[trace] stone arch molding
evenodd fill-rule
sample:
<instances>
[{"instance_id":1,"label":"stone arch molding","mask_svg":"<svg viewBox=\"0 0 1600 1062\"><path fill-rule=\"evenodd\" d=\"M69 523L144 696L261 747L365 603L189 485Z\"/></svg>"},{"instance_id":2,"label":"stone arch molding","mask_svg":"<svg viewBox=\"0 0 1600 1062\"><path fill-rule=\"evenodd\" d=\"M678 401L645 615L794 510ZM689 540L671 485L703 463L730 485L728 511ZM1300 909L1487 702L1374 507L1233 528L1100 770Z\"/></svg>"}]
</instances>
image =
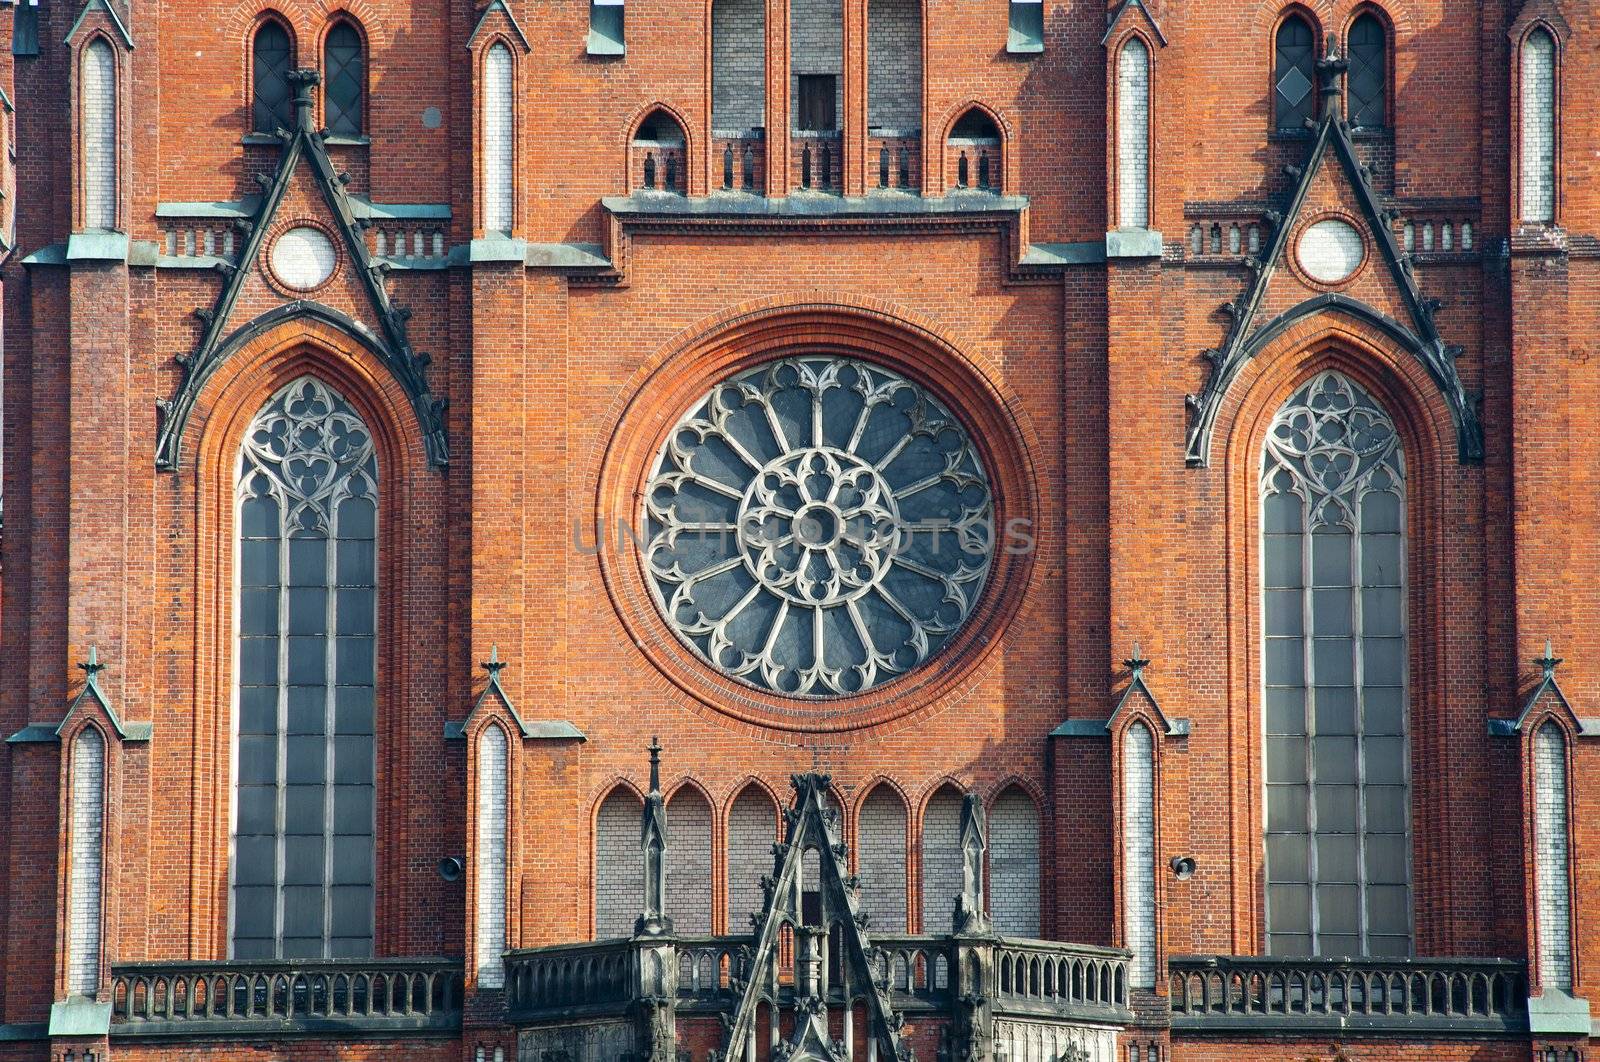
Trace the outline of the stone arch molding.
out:
<instances>
[{"instance_id":1,"label":"stone arch molding","mask_svg":"<svg viewBox=\"0 0 1600 1062\"><path fill-rule=\"evenodd\" d=\"M413 348L407 330L411 309L391 302L381 267L373 262L366 245L365 226L357 217L342 176L328 156L321 132L315 128L313 90L319 76L312 70L296 70L290 75L295 87L295 129L278 131L282 149L274 173L260 178L263 190L253 217L240 220L245 239L237 261L219 266L225 278L213 305L193 311L203 329L194 351L176 356L183 376L171 398L157 400L158 424L156 468L175 472L181 467L183 435L203 389L221 365L264 333L293 320L311 320L329 325L374 355L399 385L413 409L430 466L443 469L450 460L443 420L448 400L432 392L425 373L432 357ZM273 224L300 165L305 165L325 207L321 220L338 241L343 265L357 280L373 323L372 327L311 298L290 299L241 324L232 320L249 275L259 269L268 240L283 224Z\"/></svg>"}]
</instances>

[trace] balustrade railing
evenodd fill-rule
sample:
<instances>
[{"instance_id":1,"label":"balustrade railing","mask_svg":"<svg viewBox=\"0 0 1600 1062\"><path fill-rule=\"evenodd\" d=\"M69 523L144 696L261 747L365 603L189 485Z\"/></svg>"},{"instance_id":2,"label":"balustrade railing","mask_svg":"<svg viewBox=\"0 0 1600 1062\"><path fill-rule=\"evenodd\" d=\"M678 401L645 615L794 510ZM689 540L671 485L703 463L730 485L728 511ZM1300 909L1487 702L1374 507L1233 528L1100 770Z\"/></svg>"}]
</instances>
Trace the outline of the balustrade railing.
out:
<instances>
[{"instance_id":1,"label":"balustrade railing","mask_svg":"<svg viewBox=\"0 0 1600 1062\"><path fill-rule=\"evenodd\" d=\"M869 133L867 140L868 189L920 192L921 180L921 132L883 131Z\"/></svg>"},{"instance_id":2,"label":"balustrade railing","mask_svg":"<svg viewBox=\"0 0 1600 1062\"><path fill-rule=\"evenodd\" d=\"M1128 1015L1130 1009L1128 990L1129 954L1124 951L1043 941L1003 940L995 950L994 961L996 987L995 1002L997 1014L1022 1014L1057 1013L1090 1020L1110 1014Z\"/></svg>"},{"instance_id":3,"label":"balustrade railing","mask_svg":"<svg viewBox=\"0 0 1600 1062\"><path fill-rule=\"evenodd\" d=\"M796 131L791 139L792 163L792 177L798 190L837 192L841 186L844 160L842 134L835 132Z\"/></svg>"},{"instance_id":4,"label":"balustrade railing","mask_svg":"<svg viewBox=\"0 0 1600 1062\"><path fill-rule=\"evenodd\" d=\"M713 190L764 195L766 182L765 141L763 132L753 130L741 133L729 131L721 132L714 131L712 135Z\"/></svg>"},{"instance_id":5,"label":"balustrade railing","mask_svg":"<svg viewBox=\"0 0 1600 1062\"><path fill-rule=\"evenodd\" d=\"M293 1030L338 1032L342 1030L447 1031L460 1026L463 982L462 962L449 959L341 959L331 960L116 964L111 971L112 1035L252 1035Z\"/></svg>"},{"instance_id":6,"label":"balustrade railing","mask_svg":"<svg viewBox=\"0 0 1600 1062\"><path fill-rule=\"evenodd\" d=\"M1169 961L1170 1004L1174 1028L1240 1031L1278 1029L1307 1030L1462 1032L1513 1032L1527 1030L1525 962L1490 959L1434 959L1280 958L1176 956Z\"/></svg>"},{"instance_id":7,"label":"balustrade railing","mask_svg":"<svg viewBox=\"0 0 1600 1062\"><path fill-rule=\"evenodd\" d=\"M534 1020L581 1010L598 1013L619 1012L634 998L638 978L634 965L634 954L626 938L512 951L506 954L506 1006L509 1021Z\"/></svg>"}]
</instances>

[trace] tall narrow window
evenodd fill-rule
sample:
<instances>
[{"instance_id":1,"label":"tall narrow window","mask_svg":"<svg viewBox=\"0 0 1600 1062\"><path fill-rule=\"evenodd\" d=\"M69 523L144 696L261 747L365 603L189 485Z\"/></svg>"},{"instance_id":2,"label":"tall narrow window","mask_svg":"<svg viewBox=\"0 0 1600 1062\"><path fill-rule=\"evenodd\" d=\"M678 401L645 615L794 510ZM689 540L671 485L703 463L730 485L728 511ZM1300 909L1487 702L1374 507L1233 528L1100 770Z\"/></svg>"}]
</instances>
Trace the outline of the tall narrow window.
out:
<instances>
[{"instance_id":1,"label":"tall narrow window","mask_svg":"<svg viewBox=\"0 0 1600 1062\"><path fill-rule=\"evenodd\" d=\"M1521 50L1520 93L1520 211L1524 222L1552 222L1555 216L1556 86L1556 51L1554 38L1545 29L1536 29L1524 39Z\"/></svg>"},{"instance_id":2,"label":"tall narrow window","mask_svg":"<svg viewBox=\"0 0 1600 1062\"><path fill-rule=\"evenodd\" d=\"M1545 989L1572 990L1572 956L1566 739L1557 724L1547 722L1536 731L1534 741L1534 823L1539 979Z\"/></svg>"},{"instance_id":3,"label":"tall narrow window","mask_svg":"<svg viewBox=\"0 0 1600 1062\"><path fill-rule=\"evenodd\" d=\"M480 736L477 760L476 933L477 983L484 988L504 987L503 955L506 939L507 810L508 806L508 742L505 730L490 724Z\"/></svg>"},{"instance_id":4,"label":"tall narrow window","mask_svg":"<svg viewBox=\"0 0 1600 1062\"><path fill-rule=\"evenodd\" d=\"M765 126L765 0L715 0L712 10L712 125L717 135L741 135Z\"/></svg>"},{"instance_id":5,"label":"tall narrow window","mask_svg":"<svg viewBox=\"0 0 1600 1062\"><path fill-rule=\"evenodd\" d=\"M1316 100L1315 83L1315 36L1309 23L1300 15L1291 15L1282 22L1276 36L1274 76L1275 125L1280 132L1298 132L1303 129L1305 121L1314 117Z\"/></svg>"},{"instance_id":6,"label":"tall narrow window","mask_svg":"<svg viewBox=\"0 0 1600 1062\"><path fill-rule=\"evenodd\" d=\"M861 879L861 907L869 916L869 930L881 933L905 933L906 927L907 814L904 802L890 786L883 784L875 788L863 803L857 828L858 875Z\"/></svg>"},{"instance_id":7,"label":"tall narrow window","mask_svg":"<svg viewBox=\"0 0 1600 1062\"><path fill-rule=\"evenodd\" d=\"M114 230L117 226L117 104L115 56L109 43L102 38L95 38L82 55L81 106L82 177L84 200L84 227L93 230Z\"/></svg>"},{"instance_id":8,"label":"tall narrow window","mask_svg":"<svg viewBox=\"0 0 1600 1062\"><path fill-rule=\"evenodd\" d=\"M364 126L363 114L366 82L363 41L358 30L348 22L340 21L332 27L326 37L324 62L326 126L332 134L355 136L362 134Z\"/></svg>"},{"instance_id":9,"label":"tall narrow window","mask_svg":"<svg viewBox=\"0 0 1600 1062\"><path fill-rule=\"evenodd\" d=\"M1149 130L1150 56L1147 46L1136 36L1126 42L1119 55L1117 86L1117 141L1118 225L1127 228L1143 228L1149 225Z\"/></svg>"},{"instance_id":10,"label":"tall narrow window","mask_svg":"<svg viewBox=\"0 0 1600 1062\"><path fill-rule=\"evenodd\" d=\"M1348 78L1348 107L1350 124L1356 128L1377 129L1387 125L1387 70L1388 66L1387 37L1384 26L1374 14L1361 15L1351 26L1348 36L1349 65Z\"/></svg>"},{"instance_id":11,"label":"tall narrow window","mask_svg":"<svg viewBox=\"0 0 1600 1062\"><path fill-rule=\"evenodd\" d=\"M929 934L947 934L953 931L955 908L963 887L963 869L960 831L963 797L954 789L946 785L934 794L924 812L922 832L922 932Z\"/></svg>"},{"instance_id":12,"label":"tall narrow window","mask_svg":"<svg viewBox=\"0 0 1600 1062\"><path fill-rule=\"evenodd\" d=\"M377 461L372 435L349 401L313 377L303 377L279 391L252 420L240 452L238 475L237 720L232 952L236 959L368 956L373 949Z\"/></svg>"},{"instance_id":13,"label":"tall narrow window","mask_svg":"<svg viewBox=\"0 0 1600 1062\"><path fill-rule=\"evenodd\" d=\"M920 130L922 119L922 0L868 0L868 78L867 125L874 136L913 136Z\"/></svg>"},{"instance_id":14,"label":"tall narrow window","mask_svg":"<svg viewBox=\"0 0 1600 1062\"><path fill-rule=\"evenodd\" d=\"M1154 849L1154 749L1152 732L1143 722L1135 722L1127 730L1122 741L1123 902L1124 946L1134 953L1130 971L1131 985L1140 988L1154 988L1156 975L1155 960L1156 928Z\"/></svg>"},{"instance_id":15,"label":"tall narrow window","mask_svg":"<svg viewBox=\"0 0 1600 1062\"><path fill-rule=\"evenodd\" d=\"M489 48L485 58L483 76L483 228L488 233L509 234L513 226L514 151L514 104L512 59L510 51L504 44L496 43Z\"/></svg>"},{"instance_id":16,"label":"tall narrow window","mask_svg":"<svg viewBox=\"0 0 1600 1062\"><path fill-rule=\"evenodd\" d=\"M602 803L597 816L595 846L595 939L607 939L630 936L642 909L644 899L642 854L640 840L643 803L630 791L619 786L610 793ZM669 850L669 860L677 856Z\"/></svg>"},{"instance_id":17,"label":"tall narrow window","mask_svg":"<svg viewBox=\"0 0 1600 1062\"><path fill-rule=\"evenodd\" d=\"M790 53L793 128L802 131L831 131L838 128L836 118L842 111L841 85L843 68L843 0L792 0L790 7L791 38Z\"/></svg>"},{"instance_id":18,"label":"tall narrow window","mask_svg":"<svg viewBox=\"0 0 1600 1062\"><path fill-rule=\"evenodd\" d=\"M1269 952L1278 955L1406 955L1411 951L1405 551L1405 466L1392 419L1361 388L1339 373L1324 372L1299 389L1276 414L1264 446L1261 491L1266 758L1266 916Z\"/></svg>"},{"instance_id":19,"label":"tall narrow window","mask_svg":"<svg viewBox=\"0 0 1600 1062\"><path fill-rule=\"evenodd\" d=\"M68 990L71 995L92 998L97 994L100 978L103 898L103 853L106 744L99 730L86 726L73 741L71 764L71 798L69 890L68 895Z\"/></svg>"},{"instance_id":20,"label":"tall narrow window","mask_svg":"<svg viewBox=\"0 0 1600 1062\"><path fill-rule=\"evenodd\" d=\"M1004 935L1034 938L1040 934L1040 820L1034 801L1020 788L1011 787L997 798L990 814L989 848L991 913L995 931Z\"/></svg>"},{"instance_id":21,"label":"tall narrow window","mask_svg":"<svg viewBox=\"0 0 1600 1062\"><path fill-rule=\"evenodd\" d=\"M728 903L727 922L729 934L748 933L751 924L748 916L761 912L765 904L760 879L771 872L773 864L771 847L777 835L777 812L773 801L757 786L751 785L740 794L730 809L727 829Z\"/></svg>"},{"instance_id":22,"label":"tall narrow window","mask_svg":"<svg viewBox=\"0 0 1600 1062\"><path fill-rule=\"evenodd\" d=\"M666 808L668 853L666 864L667 883L667 914L672 918L676 932L688 935L710 935L712 927L712 818L710 804L697 789L686 786L673 795Z\"/></svg>"},{"instance_id":23,"label":"tall narrow window","mask_svg":"<svg viewBox=\"0 0 1600 1062\"><path fill-rule=\"evenodd\" d=\"M293 128L292 93L288 78L292 65L292 45L288 32L279 22L269 19L261 24L253 40L252 127L257 132L271 133L280 128Z\"/></svg>"}]
</instances>

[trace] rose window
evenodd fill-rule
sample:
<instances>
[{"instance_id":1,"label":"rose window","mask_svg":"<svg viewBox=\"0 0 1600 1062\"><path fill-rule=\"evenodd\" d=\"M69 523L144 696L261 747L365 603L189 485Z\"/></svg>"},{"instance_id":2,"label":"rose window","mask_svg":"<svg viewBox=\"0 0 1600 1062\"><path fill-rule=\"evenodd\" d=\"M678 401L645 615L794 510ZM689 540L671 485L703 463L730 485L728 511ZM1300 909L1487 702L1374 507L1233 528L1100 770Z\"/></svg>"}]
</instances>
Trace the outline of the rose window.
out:
<instances>
[{"instance_id":1,"label":"rose window","mask_svg":"<svg viewBox=\"0 0 1600 1062\"><path fill-rule=\"evenodd\" d=\"M971 615L989 574L994 538L992 497L986 472L966 430L944 405L924 388L884 368L846 357L795 357L767 364L716 385L677 425L662 448L647 486L642 515L645 569L656 602L673 630L697 655L724 674L761 689L805 698L858 694L908 672L938 653Z\"/></svg>"}]
</instances>

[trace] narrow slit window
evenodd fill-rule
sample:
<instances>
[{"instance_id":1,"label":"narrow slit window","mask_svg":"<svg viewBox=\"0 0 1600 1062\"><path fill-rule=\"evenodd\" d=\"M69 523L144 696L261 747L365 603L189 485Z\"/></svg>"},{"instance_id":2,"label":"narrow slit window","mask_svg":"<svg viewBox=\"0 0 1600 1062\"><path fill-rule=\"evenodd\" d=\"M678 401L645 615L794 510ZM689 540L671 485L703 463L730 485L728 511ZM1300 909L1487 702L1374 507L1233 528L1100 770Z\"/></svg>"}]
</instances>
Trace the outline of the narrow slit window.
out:
<instances>
[{"instance_id":1,"label":"narrow slit window","mask_svg":"<svg viewBox=\"0 0 1600 1062\"><path fill-rule=\"evenodd\" d=\"M1521 50L1520 95L1521 106L1520 125L1520 212L1524 221L1538 223L1552 222L1555 216L1556 100L1556 51L1554 38L1545 29L1536 29L1524 40Z\"/></svg>"},{"instance_id":2,"label":"narrow slit window","mask_svg":"<svg viewBox=\"0 0 1600 1062\"><path fill-rule=\"evenodd\" d=\"M489 725L479 738L477 794L476 938L477 982L483 989L504 987L505 975L503 959L506 943L507 810L508 806L508 741L505 731L495 725Z\"/></svg>"},{"instance_id":3,"label":"narrow slit window","mask_svg":"<svg viewBox=\"0 0 1600 1062\"><path fill-rule=\"evenodd\" d=\"M116 59L110 44L102 38L96 38L84 51L81 63L81 113L82 175L84 202L84 227L91 230L115 230L117 226L117 190L118 184Z\"/></svg>"},{"instance_id":4,"label":"narrow slit window","mask_svg":"<svg viewBox=\"0 0 1600 1062\"><path fill-rule=\"evenodd\" d=\"M1136 988L1154 989L1156 976L1155 959L1156 925L1154 853L1154 744L1151 729L1140 721L1130 726L1124 736L1122 751L1123 891L1124 945L1134 953L1130 969L1131 984Z\"/></svg>"},{"instance_id":5,"label":"narrow slit window","mask_svg":"<svg viewBox=\"0 0 1600 1062\"><path fill-rule=\"evenodd\" d=\"M483 120L483 226L486 233L510 234L513 225L514 175L514 101L512 56L506 45L496 43L490 47L485 57L483 76L484 115Z\"/></svg>"},{"instance_id":6,"label":"narrow slit window","mask_svg":"<svg viewBox=\"0 0 1600 1062\"><path fill-rule=\"evenodd\" d=\"M360 33L350 23L341 21L330 30L325 41L326 123L328 130L334 135L357 136L363 133L366 78L363 42Z\"/></svg>"},{"instance_id":7,"label":"narrow slit window","mask_svg":"<svg viewBox=\"0 0 1600 1062\"><path fill-rule=\"evenodd\" d=\"M98 992L100 978L103 900L104 843L106 744L99 730L86 726L72 742L69 892L68 897L68 990L71 995L94 999Z\"/></svg>"},{"instance_id":8,"label":"narrow slit window","mask_svg":"<svg viewBox=\"0 0 1600 1062\"><path fill-rule=\"evenodd\" d=\"M1146 228L1149 223L1149 155L1150 54L1146 45L1136 37L1128 40L1120 52L1117 77L1117 147L1118 225L1127 228Z\"/></svg>"},{"instance_id":9,"label":"narrow slit window","mask_svg":"<svg viewBox=\"0 0 1600 1062\"><path fill-rule=\"evenodd\" d=\"M287 30L275 20L268 20L261 25L254 38L252 52L252 127L256 132L271 133L280 128L288 129L293 127L292 93L288 78L292 65L292 43Z\"/></svg>"},{"instance_id":10,"label":"narrow slit window","mask_svg":"<svg viewBox=\"0 0 1600 1062\"><path fill-rule=\"evenodd\" d=\"M1309 23L1297 14L1284 20L1277 31L1273 80L1276 128L1281 132L1302 132L1306 121L1315 116L1316 93L1315 72L1315 35Z\"/></svg>"},{"instance_id":11,"label":"narrow slit window","mask_svg":"<svg viewBox=\"0 0 1600 1062\"><path fill-rule=\"evenodd\" d=\"M1566 740L1556 723L1546 723L1536 731L1534 753L1534 826L1539 978L1542 986L1569 992L1572 988L1572 955L1570 874Z\"/></svg>"},{"instance_id":12,"label":"narrow slit window","mask_svg":"<svg viewBox=\"0 0 1600 1062\"><path fill-rule=\"evenodd\" d=\"M1387 36L1384 26L1376 16L1369 13L1361 16L1352 24L1348 37L1349 63L1348 77L1349 95L1349 124L1359 129L1381 129L1387 124L1387 69L1388 65Z\"/></svg>"}]
</instances>

